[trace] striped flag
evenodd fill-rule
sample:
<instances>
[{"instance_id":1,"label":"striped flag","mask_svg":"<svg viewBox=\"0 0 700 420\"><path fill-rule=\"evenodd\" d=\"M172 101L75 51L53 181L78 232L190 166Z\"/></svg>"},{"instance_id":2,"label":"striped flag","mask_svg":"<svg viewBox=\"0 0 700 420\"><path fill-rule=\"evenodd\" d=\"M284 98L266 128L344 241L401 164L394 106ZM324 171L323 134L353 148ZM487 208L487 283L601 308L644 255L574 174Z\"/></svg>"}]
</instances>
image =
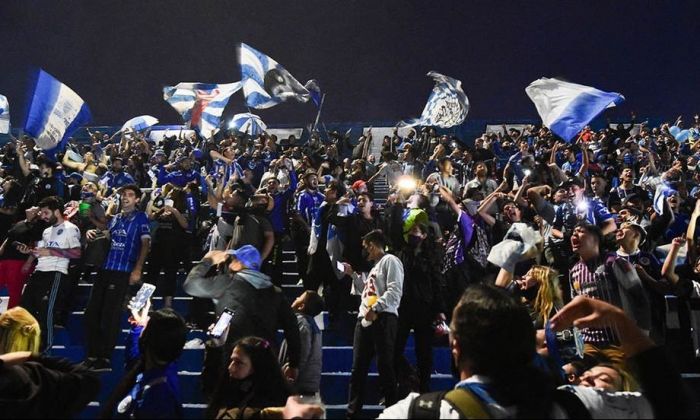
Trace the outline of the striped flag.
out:
<instances>
[{"instance_id":1,"label":"striped flag","mask_svg":"<svg viewBox=\"0 0 700 420\"><path fill-rule=\"evenodd\" d=\"M0 94L0 134L8 134L10 130L10 120L9 103L6 97Z\"/></svg>"},{"instance_id":2,"label":"striped flag","mask_svg":"<svg viewBox=\"0 0 700 420\"><path fill-rule=\"evenodd\" d=\"M86 103L71 89L44 71L40 70L34 90L24 128L25 132L35 138L36 144L52 158L56 152L62 150L70 135L81 126L91 119L90 111Z\"/></svg>"},{"instance_id":3,"label":"striped flag","mask_svg":"<svg viewBox=\"0 0 700 420\"><path fill-rule=\"evenodd\" d=\"M215 84L182 82L175 86L167 86L163 88L164 98L182 117L189 127L198 131L200 135L206 138L210 136L212 131L218 128L221 117L230 97L242 87L242 83L238 82L226 84Z\"/></svg>"},{"instance_id":4,"label":"striped flag","mask_svg":"<svg viewBox=\"0 0 700 420\"><path fill-rule=\"evenodd\" d=\"M437 126L443 128L447 128L456 126L462 123L466 118L470 105L467 97L461 86L461 81L452 78L433 71L426 75L434 79L435 85L420 118L406 121L399 123L402 126L414 126L418 125L429 126Z\"/></svg>"},{"instance_id":5,"label":"striped flag","mask_svg":"<svg viewBox=\"0 0 700 420\"><path fill-rule=\"evenodd\" d=\"M289 99L294 99L300 102L306 102L310 99L311 95L308 89L300 84L288 71L273 59L247 45L242 43L239 49L239 60L241 68L241 79L243 83L243 89L247 104L251 108L262 109L269 108Z\"/></svg>"},{"instance_id":6,"label":"striped flag","mask_svg":"<svg viewBox=\"0 0 700 420\"><path fill-rule=\"evenodd\" d=\"M571 141L588 123L605 109L621 103L626 99L621 94L613 92L606 92L587 86L566 82L552 78L542 78L533 82L525 89L527 94L535 105L544 125L564 140Z\"/></svg>"}]
</instances>

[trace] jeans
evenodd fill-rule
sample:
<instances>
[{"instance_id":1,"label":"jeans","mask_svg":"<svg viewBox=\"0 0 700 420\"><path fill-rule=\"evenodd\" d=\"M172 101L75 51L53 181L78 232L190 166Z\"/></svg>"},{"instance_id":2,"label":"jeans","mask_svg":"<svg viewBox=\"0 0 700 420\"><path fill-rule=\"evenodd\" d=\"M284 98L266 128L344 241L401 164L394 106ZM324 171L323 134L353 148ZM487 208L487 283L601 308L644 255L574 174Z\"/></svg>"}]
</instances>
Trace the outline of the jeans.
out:
<instances>
[{"instance_id":1,"label":"jeans","mask_svg":"<svg viewBox=\"0 0 700 420\"><path fill-rule=\"evenodd\" d=\"M355 418L361 416L361 412L364 401L365 382L369 372L371 362L376 353L377 359L377 367L379 375L379 388L385 399L385 406L387 407L397 402L397 384L394 359L394 349L397 331L398 317L390 313L379 313L377 318L371 325L366 328L361 325L361 319L357 320L354 336L353 351L353 362L350 383L347 418Z\"/></svg>"}]
</instances>

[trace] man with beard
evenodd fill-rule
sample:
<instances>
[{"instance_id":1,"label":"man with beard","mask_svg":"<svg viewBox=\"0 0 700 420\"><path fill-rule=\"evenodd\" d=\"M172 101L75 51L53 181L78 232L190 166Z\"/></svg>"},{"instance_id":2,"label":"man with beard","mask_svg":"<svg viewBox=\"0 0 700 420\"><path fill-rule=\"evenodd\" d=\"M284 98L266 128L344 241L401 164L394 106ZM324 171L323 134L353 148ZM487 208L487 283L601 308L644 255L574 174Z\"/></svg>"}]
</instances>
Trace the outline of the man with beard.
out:
<instances>
[{"instance_id":1,"label":"man with beard","mask_svg":"<svg viewBox=\"0 0 700 420\"><path fill-rule=\"evenodd\" d=\"M107 191L107 196L111 194L113 190L118 189L127 184L134 184L135 182L131 175L123 170L123 158L119 156L111 158L111 166L109 171L101 178L100 183L106 187Z\"/></svg>"},{"instance_id":2,"label":"man with beard","mask_svg":"<svg viewBox=\"0 0 700 420\"><path fill-rule=\"evenodd\" d=\"M179 169L173 172L167 173L165 167L166 166L161 166L158 174L158 186L160 186L171 183L178 187L183 188L190 182L195 181L199 182L200 177L199 173L192 168L192 161L190 157L185 156L180 158L176 163Z\"/></svg>"},{"instance_id":3,"label":"man with beard","mask_svg":"<svg viewBox=\"0 0 700 420\"><path fill-rule=\"evenodd\" d=\"M307 251L311 232L311 226L321 204L324 200L324 195L318 191L318 177L315 172L307 172L303 177L304 185L304 189L297 198L296 211L293 217L294 223L292 232L296 248L296 252L300 274L303 280L306 278L306 268L308 265L308 255Z\"/></svg>"},{"instance_id":4,"label":"man with beard","mask_svg":"<svg viewBox=\"0 0 700 420\"><path fill-rule=\"evenodd\" d=\"M282 258L283 256L281 243L285 235L289 218L289 204L293 198L297 187L297 177L290 159L283 157L271 166L276 168L272 171L272 175L265 180L263 191L273 198L274 204L269 216L270 221L274 232L275 242L271 263L271 270L270 274L274 284L281 284L282 268ZM287 188L283 190L280 189L280 182L277 176L278 166L285 166L288 170L289 178L290 182Z\"/></svg>"},{"instance_id":5,"label":"man with beard","mask_svg":"<svg viewBox=\"0 0 700 420\"><path fill-rule=\"evenodd\" d=\"M34 248L24 244L18 246L18 250L25 254L29 254L29 261L39 259L34 272L27 282L22 298L21 305L41 321L42 341L43 349L50 349L53 343L54 307L59 290L61 282L68 274L68 266L71 259L79 258L81 254L80 233L78 227L63 219L63 201L57 197L47 197L39 202L40 219L49 225L44 231L41 239Z\"/></svg>"}]
</instances>

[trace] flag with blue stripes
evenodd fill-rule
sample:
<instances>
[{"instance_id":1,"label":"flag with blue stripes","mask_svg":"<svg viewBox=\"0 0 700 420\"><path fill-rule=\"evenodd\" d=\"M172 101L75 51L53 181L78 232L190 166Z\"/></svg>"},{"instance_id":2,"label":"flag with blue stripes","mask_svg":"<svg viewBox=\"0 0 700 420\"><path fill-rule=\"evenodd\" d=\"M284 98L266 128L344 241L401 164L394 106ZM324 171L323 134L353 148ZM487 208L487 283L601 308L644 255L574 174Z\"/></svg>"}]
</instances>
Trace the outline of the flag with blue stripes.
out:
<instances>
[{"instance_id":1,"label":"flag with blue stripes","mask_svg":"<svg viewBox=\"0 0 700 420\"><path fill-rule=\"evenodd\" d=\"M456 126L460 124L465 120L469 110L469 101L461 86L461 81L441 74L433 71L426 75L434 79L435 85L420 118L401 122L400 125L405 126L414 126L418 125L427 126L435 126L443 128L447 128Z\"/></svg>"},{"instance_id":2,"label":"flag with blue stripes","mask_svg":"<svg viewBox=\"0 0 700 420\"><path fill-rule=\"evenodd\" d=\"M533 82L525 89L527 94L535 105L538 113L542 119L544 125L561 138L569 142L592 120L605 109L621 103L626 99L621 94L613 92L605 92L592 87L563 81L552 78L542 78Z\"/></svg>"},{"instance_id":3,"label":"flag with blue stripes","mask_svg":"<svg viewBox=\"0 0 700 420\"><path fill-rule=\"evenodd\" d=\"M6 97L0 94L0 134L8 134L10 130L10 120L9 103Z\"/></svg>"},{"instance_id":4,"label":"flag with blue stripes","mask_svg":"<svg viewBox=\"0 0 700 420\"><path fill-rule=\"evenodd\" d=\"M678 191L674 189L665 182L662 182L656 189L653 200L653 208L656 213L660 215L664 215L664 201L669 197L673 195L677 195Z\"/></svg>"},{"instance_id":5,"label":"flag with blue stripes","mask_svg":"<svg viewBox=\"0 0 700 420\"><path fill-rule=\"evenodd\" d=\"M309 90L298 81L283 67L273 59L243 43L239 46L239 60L241 68L241 79L243 83L243 89L246 100L247 106L258 109L269 108L287 100L292 99L301 102L307 102L311 96Z\"/></svg>"},{"instance_id":6,"label":"flag with blue stripes","mask_svg":"<svg viewBox=\"0 0 700 420\"><path fill-rule=\"evenodd\" d=\"M238 82L226 84L217 84L190 82L184 82L173 86L167 86L163 88L164 98L181 116L184 121L189 127L198 131L201 136L207 138L212 135L212 131L218 128L224 110L231 96L242 88L242 83Z\"/></svg>"},{"instance_id":7,"label":"flag with blue stripes","mask_svg":"<svg viewBox=\"0 0 700 420\"><path fill-rule=\"evenodd\" d=\"M53 158L56 152L63 150L70 135L77 129L91 120L91 113L86 103L71 89L43 70L39 70L24 128L25 132L35 138L36 143L49 157Z\"/></svg>"}]
</instances>

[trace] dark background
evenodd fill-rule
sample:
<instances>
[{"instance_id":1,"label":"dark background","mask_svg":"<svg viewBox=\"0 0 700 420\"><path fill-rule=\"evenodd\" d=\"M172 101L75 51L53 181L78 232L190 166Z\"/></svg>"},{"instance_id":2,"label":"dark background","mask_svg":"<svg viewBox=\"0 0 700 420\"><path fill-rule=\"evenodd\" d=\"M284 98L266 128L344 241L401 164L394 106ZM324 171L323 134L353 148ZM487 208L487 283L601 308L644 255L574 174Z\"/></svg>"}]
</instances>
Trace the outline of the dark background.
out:
<instances>
[{"instance_id":1,"label":"dark background","mask_svg":"<svg viewBox=\"0 0 700 420\"><path fill-rule=\"evenodd\" d=\"M558 77L626 95L628 101L608 115L623 119L633 110L641 117L673 118L683 113L687 120L700 109L697 98L700 92L700 2L592 1L362 1L71 1L1 0L0 5L0 92L10 99L13 126L23 125L31 69L41 67L72 88L91 106L94 125L119 125L135 115L152 114L165 123L180 123L178 114L162 100L162 87L183 81L232 82L240 79L235 44L242 41L280 61L301 83L315 77L327 95L322 119L326 121L392 121L419 116L433 83L424 75L431 69L461 80L472 106L468 119L532 119L538 116L523 88L539 77ZM305 124L312 121L316 111L312 104L285 103L259 113L268 124ZM235 94L228 106L227 114L244 111L242 92Z\"/></svg>"}]
</instances>

